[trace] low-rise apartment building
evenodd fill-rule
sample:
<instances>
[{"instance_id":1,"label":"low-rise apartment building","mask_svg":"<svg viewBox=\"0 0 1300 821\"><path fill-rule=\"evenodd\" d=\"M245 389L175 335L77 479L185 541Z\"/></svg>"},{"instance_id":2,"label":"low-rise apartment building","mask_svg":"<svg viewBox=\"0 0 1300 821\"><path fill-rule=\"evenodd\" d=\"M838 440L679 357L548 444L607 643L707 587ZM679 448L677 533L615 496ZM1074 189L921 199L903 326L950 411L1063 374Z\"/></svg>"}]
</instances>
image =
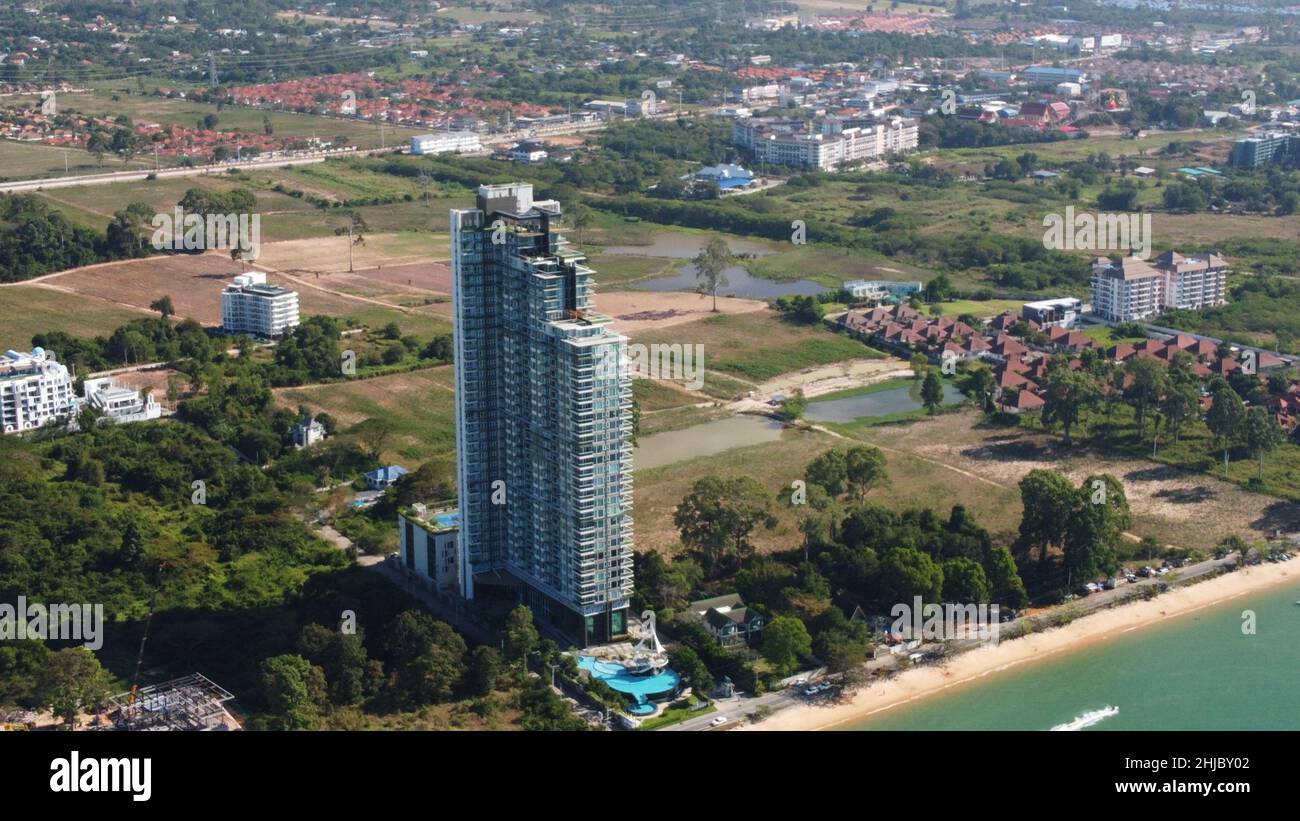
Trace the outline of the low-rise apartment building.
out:
<instances>
[{"instance_id":1,"label":"low-rise apartment building","mask_svg":"<svg viewBox=\"0 0 1300 821\"><path fill-rule=\"evenodd\" d=\"M265 273L251 272L235 277L222 293L222 327L225 332L233 334L241 333L264 338L276 338L293 329L299 324L299 300L297 292L266 283Z\"/></svg>"},{"instance_id":2,"label":"low-rise apartment building","mask_svg":"<svg viewBox=\"0 0 1300 821\"><path fill-rule=\"evenodd\" d=\"M73 378L66 366L56 361L54 355L37 346L29 354L10 350L0 357L0 425L6 434L39 428L50 421L65 418L77 413L78 403L73 386Z\"/></svg>"},{"instance_id":3,"label":"low-rise apartment building","mask_svg":"<svg viewBox=\"0 0 1300 821\"><path fill-rule=\"evenodd\" d=\"M1117 264L1106 258L1098 258L1093 261L1091 284L1093 312L1107 321L1122 322L1149 319L1168 309L1197 309L1221 305L1225 302L1227 267L1224 259L1211 253L1187 257L1172 251L1161 255L1153 265L1135 257L1126 257Z\"/></svg>"},{"instance_id":4,"label":"low-rise apartment building","mask_svg":"<svg viewBox=\"0 0 1300 821\"><path fill-rule=\"evenodd\" d=\"M471 153L481 151L482 148L479 135L472 131L448 131L414 136L410 140L410 153L417 155L434 155L444 153Z\"/></svg>"},{"instance_id":5,"label":"low-rise apartment building","mask_svg":"<svg viewBox=\"0 0 1300 821\"><path fill-rule=\"evenodd\" d=\"M437 589L456 590L459 582L458 553L459 513L455 507L430 510L425 504L416 504L398 515L399 538L400 542L399 557L401 566L434 585Z\"/></svg>"},{"instance_id":6,"label":"low-rise apartment building","mask_svg":"<svg viewBox=\"0 0 1300 821\"><path fill-rule=\"evenodd\" d=\"M915 150L918 144L917 122L913 119L894 117L889 119L845 127L841 121L827 120L817 123L753 118L733 121L733 142L740 148L751 154L755 161L809 169L832 170L849 163L877 161L893 155Z\"/></svg>"}]
</instances>

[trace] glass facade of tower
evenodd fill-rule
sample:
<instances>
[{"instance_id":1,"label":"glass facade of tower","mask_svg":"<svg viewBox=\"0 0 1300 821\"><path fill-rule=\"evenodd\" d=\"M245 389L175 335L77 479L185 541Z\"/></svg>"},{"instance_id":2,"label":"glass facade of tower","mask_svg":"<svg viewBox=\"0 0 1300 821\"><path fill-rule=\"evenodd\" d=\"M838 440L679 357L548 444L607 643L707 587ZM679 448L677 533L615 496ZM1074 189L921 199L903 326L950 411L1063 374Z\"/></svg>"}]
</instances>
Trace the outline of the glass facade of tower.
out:
<instances>
[{"instance_id":1,"label":"glass facade of tower","mask_svg":"<svg viewBox=\"0 0 1300 821\"><path fill-rule=\"evenodd\" d=\"M551 225L561 214L557 202L534 202L529 184L481 186L476 208L451 212L453 271L462 594L473 599L476 575L503 570L525 585L527 600L539 618L583 644L610 640L625 631L626 611L632 590L632 544L631 385L625 366L627 339L608 328L609 319L591 310L592 271Z\"/></svg>"}]
</instances>

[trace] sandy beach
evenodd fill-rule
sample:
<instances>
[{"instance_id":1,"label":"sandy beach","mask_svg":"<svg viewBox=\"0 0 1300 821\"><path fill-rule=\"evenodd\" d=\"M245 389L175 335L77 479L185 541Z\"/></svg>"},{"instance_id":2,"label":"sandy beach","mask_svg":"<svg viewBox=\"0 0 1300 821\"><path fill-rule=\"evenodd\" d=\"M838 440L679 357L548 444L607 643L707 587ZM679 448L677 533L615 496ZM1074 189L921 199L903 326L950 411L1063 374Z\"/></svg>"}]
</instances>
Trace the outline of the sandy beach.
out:
<instances>
[{"instance_id":1,"label":"sandy beach","mask_svg":"<svg viewBox=\"0 0 1300 821\"><path fill-rule=\"evenodd\" d=\"M744 725L738 730L818 730L865 718L881 711L973 682L1006 669L1076 649L1232 599L1300 578L1300 571L1290 563L1256 565L1183 588L1174 589L1151 600L1140 601L1085 616L1065 626L963 653L942 665L911 669L887 681L874 682L861 688L845 703L829 705L801 704L780 710L762 723Z\"/></svg>"}]
</instances>

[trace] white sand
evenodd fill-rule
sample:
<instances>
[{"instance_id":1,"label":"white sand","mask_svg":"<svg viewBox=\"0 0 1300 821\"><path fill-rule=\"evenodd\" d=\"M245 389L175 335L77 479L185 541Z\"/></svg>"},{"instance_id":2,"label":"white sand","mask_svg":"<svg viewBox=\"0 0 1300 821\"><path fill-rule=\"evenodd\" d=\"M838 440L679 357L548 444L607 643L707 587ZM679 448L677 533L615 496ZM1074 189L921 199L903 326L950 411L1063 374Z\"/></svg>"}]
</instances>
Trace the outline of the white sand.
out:
<instances>
[{"instance_id":1,"label":"white sand","mask_svg":"<svg viewBox=\"0 0 1300 821\"><path fill-rule=\"evenodd\" d=\"M948 689L970 683L1017 665L1042 659L1191 612L1237 597L1298 579L1300 574L1290 562L1249 567L1186 587L1174 589L1151 600L1135 602L1085 616L1061 628L1052 629L958 655L942 666L913 668L890 679L865 685L843 704L827 706L802 704L783 709L759 724L737 728L744 730L817 730L863 718L898 705L934 695Z\"/></svg>"}]
</instances>

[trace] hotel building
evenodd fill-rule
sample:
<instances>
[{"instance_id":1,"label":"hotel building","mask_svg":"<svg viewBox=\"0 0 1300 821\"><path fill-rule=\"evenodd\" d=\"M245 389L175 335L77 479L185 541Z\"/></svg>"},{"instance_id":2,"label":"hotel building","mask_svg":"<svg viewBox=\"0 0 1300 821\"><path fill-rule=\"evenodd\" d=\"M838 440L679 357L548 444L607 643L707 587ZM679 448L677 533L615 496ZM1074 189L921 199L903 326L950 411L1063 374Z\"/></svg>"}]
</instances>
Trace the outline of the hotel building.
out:
<instances>
[{"instance_id":1,"label":"hotel building","mask_svg":"<svg viewBox=\"0 0 1300 821\"><path fill-rule=\"evenodd\" d=\"M472 600L481 586L501 583L517 587L541 623L583 644L607 641L626 632L626 616L632 589L632 532L631 385L626 366L627 339L609 328L609 318L592 311L593 272L554 228L562 213L555 201L534 201L531 184L481 185L475 208L451 211L460 547L460 591Z\"/></svg>"}]
</instances>

